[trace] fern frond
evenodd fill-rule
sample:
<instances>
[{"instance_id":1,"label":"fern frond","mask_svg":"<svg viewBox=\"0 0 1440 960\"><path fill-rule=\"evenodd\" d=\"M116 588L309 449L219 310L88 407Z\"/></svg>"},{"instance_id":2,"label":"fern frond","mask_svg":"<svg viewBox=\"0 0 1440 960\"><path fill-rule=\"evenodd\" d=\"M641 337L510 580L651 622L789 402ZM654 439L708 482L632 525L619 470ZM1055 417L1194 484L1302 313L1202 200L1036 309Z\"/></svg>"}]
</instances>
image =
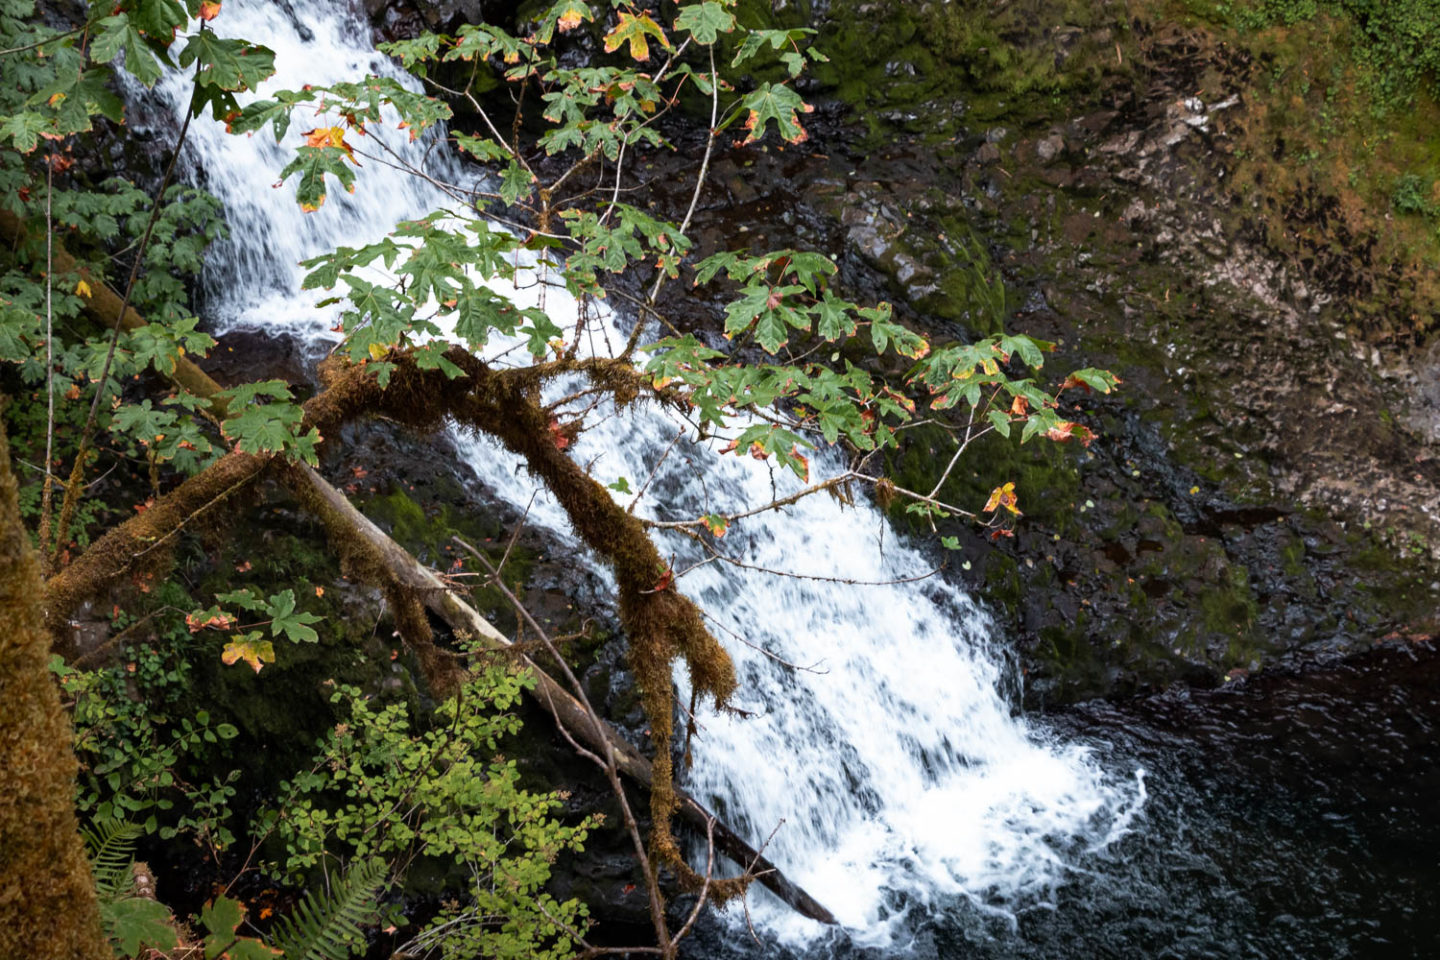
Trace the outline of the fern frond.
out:
<instances>
[{"instance_id":1,"label":"fern frond","mask_svg":"<svg viewBox=\"0 0 1440 960\"><path fill-rule=\"evenodd\" d=\"M140 825L114 818L95 821L93 827L81 829L90 854L91 864L98 898L103 902L115 900L127 892L133 882L131 870L135 848L144 831Z\"/></svg>"},{"instance_id":2,"label":"fern frond","mask_svg":"<svg viewBox=\"0 0 1440 960\"><path fill-rule=\"evenodd\" d=\"M328 895L311 890L289 915L277 923L274 941L283 951L285 960L346 960L365 945L358 928L373 917L379 892L384 882L386 870L385 862L377 859L351 866Z\"/></svg>"}]
</instances>

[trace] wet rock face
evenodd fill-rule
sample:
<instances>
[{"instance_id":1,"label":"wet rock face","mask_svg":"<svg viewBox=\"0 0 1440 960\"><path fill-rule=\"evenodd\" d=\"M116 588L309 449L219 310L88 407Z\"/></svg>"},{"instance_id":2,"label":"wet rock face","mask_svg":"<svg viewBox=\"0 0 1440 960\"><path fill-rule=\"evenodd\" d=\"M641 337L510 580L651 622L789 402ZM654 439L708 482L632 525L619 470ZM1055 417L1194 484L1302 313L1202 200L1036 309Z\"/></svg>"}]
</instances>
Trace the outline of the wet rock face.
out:
<instances>
[{"instance_id":1,"label":"wet rock face","mask_svg":"<svg viewBox=\"0 0 1440 960\"><path fill-rule=\"evenodd\" d=\"M837 258L848 297L895 300L898 316L943 338L992 333L999 325L1061 344L1047 368L1108 367L1126 379L1119 395L1085 400L1100 439L1088 450L983 445L944 490L950 502L981 504L992 485L1017 479L1026 516L1014 541L991 543L955 525L965 549L950 570L987 598L1022 655L1028 700L1037 704L1153 689L1178 679L1207 686L1277 662L1360 648L1395 628L1426 632L1440 586L1427 548L1439 490L1429 447L1403 426L1403 418L1440 409L1440 364L1419 357L1405 377L1377 370L1370 349L1337 334L1343 293L1271 252L1254 226L1257 212L1238 206L1226 191L1227 131L1243 114L1249 67L1242 54L1212 49L1181 32L1151 31L1147 68L1041 108L979 100L973 128L948 135L956 110L938 99L897 119L884 96L846 115L819 93L811 142L805 148L718 154L692 230L702 255L723 248L819 247ZM723 296L689 290L665 306L682 328L707 331ZM918 429L888 467L897 480L929 470L943 444ZM642 166L655 183L684 183L696 166L682 139L678 153L643 155ZM976 282L977 262L996 266L1010 288L998 309ZM658 209L679 219L690 193L664 187ZM1099 42L1090 33L1067 40L1076 49ZM931 131L922 132L926 110L938 112Z\"/></svg>"},{"instance_id":2,"label":"wet rock face","mask_svg":"<svg viewBox=\"0 0 1440 960\"><path fill-rule=\"evenodd\" d=\"M889 273L893 292L908 295L917 322L936 329L937 315L985 333L984 323L956 307L960 262L946 238L968 224L982 233L1023 309L1011 312L1007 328L1061 342L1056 368L1093 365L1111 368L1127 381L1119 396L1090 401L1100 438L1088 452L1064 455L1047 470L992 453L993 482L1019 477L1027 517L1015 542L966 548L987 594L1026 654L1029 696L1035 701L1139 690L1177 679L1208 683L1285 658L1363 646L1401 623L1428 632L1436 590L1429 544L1436 542L1437 480L1428 436L1403 429L1403 416L1423 427L1436 421L1436 365L1428 354L1383 370L1372 347L1349 340L1335 320L1345 294L1268 250L1249 210L1238 207L1224 189L1229 127L1242 112L1249 67L1241 56L1204 48L1188 35L1156 33L1147 72L1059 106L1070 114L1001 115L1010 131L933 145L933 171L909 180L918 146L900 138L864 164L885 191L889 214L866 217L864 199L844 213L865 263ZM917 298L899 267L914 261L950 296ZM891 468L920 469L931 457L920 444ZM952 496L983 497L988 484L977 475L971 489Z\"/></svg>"},{"instance_id":3,"label":"wet rock face","mask_svg":"<svg viewBox=\"0 0 1440 960\"><path fill-rule=\"evenodd\" d=\"M364 0L364 10L374 26L379 39L394 40L413 37L427 31L452 33L460 24L488 22L497 16L505 17L507 6L484 0L401 0L395 3L384 0Z\"/></svg>"}]
</instances>

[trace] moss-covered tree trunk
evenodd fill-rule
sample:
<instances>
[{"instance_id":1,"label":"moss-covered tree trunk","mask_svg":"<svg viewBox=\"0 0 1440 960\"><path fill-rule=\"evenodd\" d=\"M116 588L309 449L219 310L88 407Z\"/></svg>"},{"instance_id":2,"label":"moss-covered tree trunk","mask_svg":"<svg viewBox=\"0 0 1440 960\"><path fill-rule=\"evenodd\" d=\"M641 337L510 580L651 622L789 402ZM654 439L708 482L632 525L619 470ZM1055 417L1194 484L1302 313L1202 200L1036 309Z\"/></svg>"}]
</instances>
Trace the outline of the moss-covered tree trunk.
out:
<instances>
[{"instance_id":1,"label":"moss-covered tree trunk","mask_svg":"<svg viewBox=\"0 0 1440 960\"><path fill-rule=\"evenodd\" d=\"M91 874L78 831L74 807L76 763L71 747L72 730L47 667L51 641L42 624L40 568L19 517L16 482L11 471L8 441L0 426L0 957L30 960L105 960L113 956L101 933Z\"/></svg>"}]
</instances>

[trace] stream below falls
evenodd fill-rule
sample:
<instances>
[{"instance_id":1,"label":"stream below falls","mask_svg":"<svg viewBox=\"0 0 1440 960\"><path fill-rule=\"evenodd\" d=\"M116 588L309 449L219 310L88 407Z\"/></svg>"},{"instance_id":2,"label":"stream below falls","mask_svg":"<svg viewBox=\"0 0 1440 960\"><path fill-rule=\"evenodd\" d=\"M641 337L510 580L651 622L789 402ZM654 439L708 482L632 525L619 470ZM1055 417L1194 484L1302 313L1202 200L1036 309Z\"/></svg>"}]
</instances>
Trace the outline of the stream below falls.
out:
<instances>
[{"instance_id":1,"label":"stream below falls","mask_svg":"<svg viewBox=\"0 0 1440 960\"><path fill-rule=\"evenodd\" d=\"M1066 741L1091 743L1106 766L1144 766L1148 798L1124 837L1078 863L1047 899L999 918L965 902L928 913L885 949L866 949L837 936L793 952L735 936L733 929L706 929L698 955L713 958L805 957L1028 958L1373 958L1434 957L1440 949L1440 824L1434 815L1440 790L1440 658L1431 646L1396 645L1294 674L1250 679L1237 687L1212 691L1175 691L1138 701L1087 703L1045 718L1044 725Z\"/></svg>"},{"instance_id":2,"label":"stream below falls","mask_svg":"<svg viewBox=\"0 0 1440 960\"><path fill-rule=\"evenodd\" d=\"M1440 662L1427 647L1395 648L1294 676L1258 676L1231 690L1171 694L1120 705L1095 702L1036 719L1019 714L1018 666L984 610L960 585L937 578L869 587L781 578L709 564L679 583L706 610L737 663L748 720L706 714L687 786L757 844L783 819L767 854L843 920L838 930L801 921L763 893L751 898L757 944L738 909L703 924L690 955L708 957L1387 957L1432 955L1440 940L1440 825L1433 816L1440 765L1433 727L1440 716ZM288 188L271 186L299 130L280 148L265 134L230 138L212 124L197 124L188 144L194 180L224 201L233 237L210 254L206 322L219 333L242 328L298 338L320 353L333 343L334 312L310 306L319 296L299 291L299 260L339 245L380 238L400 219L423 216L447 201L424 183L373 163L362 173L354 197L336 195L317 213L302 215ZM934 565L928 547L908 545L867 502L848 508L829 498L816 497L732 533L726 548L745 562L851 580L892 580L922 574ZM393 67L370 48L369 29L348 5L302 1L287 5L234 1L214 26L274 47L279 72L265 90L345 79ZM659 473L646 507L661 520L742 508L788 492L791 479L691 443ZM626 413L584 434L574 453L602 480L644 478L677 432L663 413ZM480 486L524 509L536 486L514 460L481 439L455 437ZM572 544L563 513L542 493L529 508L529 522ZM172 114L185 104L185 81L172 75L158 89ZM603 315L593 339L623 342L622 321ZM663 545L681 568L699 558L677 537ZM572 325L575 307L552 290L547 308ZM435 153L448 179L470 177L455 158ZM577 562L600 566L574 543ZM816 472L836 467L817 455Z\"/></svg>"}]
</instances>

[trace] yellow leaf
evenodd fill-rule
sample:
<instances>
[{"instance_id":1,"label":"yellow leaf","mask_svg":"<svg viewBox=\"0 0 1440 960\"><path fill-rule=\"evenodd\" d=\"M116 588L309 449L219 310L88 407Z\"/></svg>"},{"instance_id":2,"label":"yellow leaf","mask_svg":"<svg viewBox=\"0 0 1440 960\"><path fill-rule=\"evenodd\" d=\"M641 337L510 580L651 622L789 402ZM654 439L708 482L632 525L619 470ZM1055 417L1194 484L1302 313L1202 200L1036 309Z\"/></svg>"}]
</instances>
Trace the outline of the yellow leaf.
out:
<instances>
[{"instance_id":1,"label":"yellow leaf","mask_svg":"<svg viewBox=\"0 0 1440 960\"><path fill-rule=\"evenodd\" d=\"M368 347L368 351L371 357L378 361L383 359L387 354L389 348L385 345L375 343L371 343Z\"/></svg>"},{"instance_id":2,"label":"yellow leaf","mask_svg":"<svg viewBox=\"0 0 1440 960\"><path fill-rule=\"evenodd\" d=\"M234 639L227 643L222 652L222 662L230 666L241 660L250 665L256 673L260 672L264 663L275 663L275 658L272 641L266 640L256 640Z\"/></svg>"},{"instance_id":3,"label":"yellow leaf","mask_svg":"<svg viewBox=\"0 0 1440 960\"><path fill-rule=\"evenodd\" d=\"M649 58L647 34L656 38L664 48L669 49L670 45L661 27L645 13L636 15L621 11L618 26L604 38L604 48L606 52L613 52L628 42L630 55L634 60L643 62Z\"/></svg>"},{"instance_id":4,"label":"yellow leaf","mask_svg":"<svg viewBox=\"0 0 1440 960\"><path fill-rule=\"evenodd\" d=\"M91 286L83 279L78 281L74 292L79 295L89 298L93 296Z\"/></svg>"},{"instance_id":5,"label":"yellow leaf","mask_svg":"<svg viewBox=\"0 0 1440 960\"><path fill-rule=\"evenodd\" d=\"M1018 508L1018 498L1015 492L1015 486L1013 482L1008 482L1002 486L996 487L992 492L982 512L992 512L1002 506L1018 517L1021 513Z\"/></svg>"}]
</instances>

